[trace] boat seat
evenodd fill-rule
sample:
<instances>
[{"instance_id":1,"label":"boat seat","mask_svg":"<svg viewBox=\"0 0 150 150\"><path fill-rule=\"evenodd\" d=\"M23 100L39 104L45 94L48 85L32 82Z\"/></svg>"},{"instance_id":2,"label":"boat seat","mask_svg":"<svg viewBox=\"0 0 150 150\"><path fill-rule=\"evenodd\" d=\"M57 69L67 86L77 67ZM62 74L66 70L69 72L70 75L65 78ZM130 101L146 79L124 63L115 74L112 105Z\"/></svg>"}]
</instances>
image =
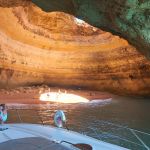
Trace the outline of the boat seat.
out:
<instances>
[{"instance_id":1,"label":"boat seat","mask_svg":"<svg viewBox=\"0 0 150 150\"><path fill-rule=\"evenodd\" d=\"M62 145L53 141L40 137L32 137L28 138L24 138L11 140L1 143L0 144L0 150L72 150L72 148L69 148Z\"/></svg>"}]
</instances>

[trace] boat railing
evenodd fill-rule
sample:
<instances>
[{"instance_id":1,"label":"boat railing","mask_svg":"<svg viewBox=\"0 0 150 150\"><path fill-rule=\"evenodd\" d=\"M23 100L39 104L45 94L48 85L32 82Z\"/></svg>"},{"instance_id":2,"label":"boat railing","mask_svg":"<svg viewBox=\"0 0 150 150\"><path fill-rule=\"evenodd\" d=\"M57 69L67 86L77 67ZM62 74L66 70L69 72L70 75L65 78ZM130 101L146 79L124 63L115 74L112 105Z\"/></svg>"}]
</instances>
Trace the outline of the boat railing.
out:
<instances>
[{"instance_id":1,"label":"boat railing","mask_svg":"<svg viewBox=\"0 0 150 150\"><path fill-rule=\"evenodd\" d=\"M135 148L134 149L146 150L150 150L150 134L145 132L130 128L126 126L124 126L106 121L101 120L91 123L90 127L86 127L86 129L80 125L76 124L74 129L70 124L67 125L67 129L70 128L68 129L74 130L83 134L88 135L92 137L96 138L102 141L108 142L122 146L126 147L130 149L130 146L128 145L134 145ZM38 119L38 122L31 122L34 123L38 123L44 125L50 125L50 121L46 121L48 116L40 115L39 110L34 110L34 114L30 115L20 114L20 111L17 109L12 110L16 113L14 113L17 117L17 121L20 123L28 123L22 118L26 117L31 118L31 121L34 118ZM96 127L95 129L95 124L98 125L98 131ZM145 142L144 137L146 137L148 142ZM43 119L45 116L46 120ZM31 111L33 112L33 108ZM87 131L88 128L88 133ZM100 127L100 131L99 129ZM110 129L110 133L109 131Z\"/></svg>"}]
</instances>

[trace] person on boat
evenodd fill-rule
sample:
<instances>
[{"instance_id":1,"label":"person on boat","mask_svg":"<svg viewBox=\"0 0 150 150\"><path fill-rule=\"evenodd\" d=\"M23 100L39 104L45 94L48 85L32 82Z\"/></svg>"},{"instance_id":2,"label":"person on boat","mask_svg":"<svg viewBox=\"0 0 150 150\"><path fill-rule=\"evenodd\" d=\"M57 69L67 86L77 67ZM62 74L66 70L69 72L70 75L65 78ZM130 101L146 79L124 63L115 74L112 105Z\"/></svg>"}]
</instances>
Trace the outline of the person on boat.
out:
<instances>
[{"instance_id":1,"label":"person on boat","mask_svg":"<svg viewBox=\"0 0 150 150\"><path fill-rule=\"evenodd\" d=\"M0 123L3 124L7 119L7 112L6 105L4 104L0 104Z\"/></svg>"}]
</instances>

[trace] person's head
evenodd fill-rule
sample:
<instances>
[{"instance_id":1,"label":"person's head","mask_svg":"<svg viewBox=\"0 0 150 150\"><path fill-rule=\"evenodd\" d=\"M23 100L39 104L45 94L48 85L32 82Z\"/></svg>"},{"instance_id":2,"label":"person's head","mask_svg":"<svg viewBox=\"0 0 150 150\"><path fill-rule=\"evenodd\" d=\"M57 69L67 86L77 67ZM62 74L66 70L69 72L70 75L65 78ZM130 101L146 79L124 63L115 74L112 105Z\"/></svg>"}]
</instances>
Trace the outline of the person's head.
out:
<instances>
[{"instance_id":1,"label":"person's head","mask_svg":"<svg viewBox=\"0 0 150 150\"><path fill-rule=\"evenodd\" d=\"M0 110L3 110L1 111L5 110L5 104L0 104Z\"/></svg>"}]
</instances>

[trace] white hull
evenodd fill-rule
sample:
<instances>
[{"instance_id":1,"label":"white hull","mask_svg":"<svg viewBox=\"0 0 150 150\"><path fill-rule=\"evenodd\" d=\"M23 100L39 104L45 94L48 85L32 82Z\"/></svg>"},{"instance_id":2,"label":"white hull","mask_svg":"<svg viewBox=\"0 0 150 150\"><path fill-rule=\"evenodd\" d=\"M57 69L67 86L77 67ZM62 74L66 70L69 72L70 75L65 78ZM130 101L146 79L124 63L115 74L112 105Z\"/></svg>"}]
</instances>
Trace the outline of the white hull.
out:
<instances>
[{"instance_id":1,"label":"white hull","mask_svg":"<svg viewBox=\"0 0 150 150\"><path fill-rule=\"evenodd\" d=\"M56 127L34 124L5 124L0 126L2 127L0 128L8 128L7 130L1 131L0 132L0 144L7 141L16 139L32 137L41 137L49 140L54 141L58 143L61 143L61 141L66 141L75 144L79 143L83 143L88 144L92 146L93 150L127 150L126 148L120 147L116 145L111 144L97 140L93 138L80 134L76 132L65 130L67 129L57 128Z\"/></svg>"}]
</instances>

